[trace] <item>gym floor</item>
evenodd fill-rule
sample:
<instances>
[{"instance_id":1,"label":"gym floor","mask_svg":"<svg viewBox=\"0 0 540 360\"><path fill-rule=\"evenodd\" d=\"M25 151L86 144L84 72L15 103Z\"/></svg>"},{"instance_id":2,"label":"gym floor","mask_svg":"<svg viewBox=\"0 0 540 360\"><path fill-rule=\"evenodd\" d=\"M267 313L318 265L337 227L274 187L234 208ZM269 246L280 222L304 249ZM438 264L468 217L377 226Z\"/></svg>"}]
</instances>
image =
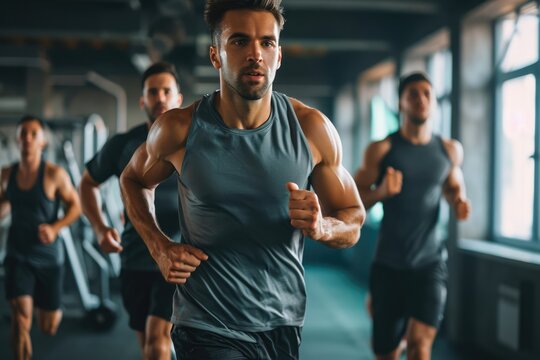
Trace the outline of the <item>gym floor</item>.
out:
<instances>
[{"instance_id":1,"label":"gym floor","mask_svg":"<svg viewBox=\"0 0 540 360\"><path fill-rule=\"evenodd\" d=\"M370 349L370 321L364 306L366 290L355 281L344 271L335 267L310 265L305 268L308 291L308 304L301 351L301 359L306 360L334 359L339 360L363 360L373 359ZM31 333L33 343L35 360L52 360L75 359L81 360L140 359L138 344L134 335L127 325L127 317L120 304L120 298L115 298L119 311L119 317L113 328L105 332L98 332L85 328L76 311L67 310L57 336L52 338L44 335L34 326ZM455 348L448 343L442 333L437 339L434 346L433 359L440 360L454 360L483 359L479 354ZM8 308L4 298L3 278L0 278L1 288L0 311L2 315L0 321L0 359L12 359L9 343L9 325Z\"/></svg>"}]
</instances>

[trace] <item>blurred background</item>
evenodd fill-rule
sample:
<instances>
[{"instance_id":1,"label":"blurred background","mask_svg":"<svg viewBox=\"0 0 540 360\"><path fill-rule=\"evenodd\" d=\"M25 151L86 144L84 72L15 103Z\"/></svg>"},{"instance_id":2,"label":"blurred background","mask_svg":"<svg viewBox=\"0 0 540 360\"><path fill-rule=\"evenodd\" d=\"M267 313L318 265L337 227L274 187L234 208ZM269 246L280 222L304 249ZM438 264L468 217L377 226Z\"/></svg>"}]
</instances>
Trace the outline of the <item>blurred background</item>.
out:
<instances>
[{"instance_id":1,"label":"blurred background","mask_svg":"<svg viewBox=\"0 0 540 360\"><path fill-rule=\"evenodd\" d=\"M431 77L436 96L433 118L435 132L460 140L465 150L464 177L473 209L471 219L457 225L446 206L442 208L438 234L446 240L449 251L449 292L445 318L434 348L434 359L540 359L540 118L538 89L540 82L538 1L508 0L284 0L286 23L280 39L284 58L273 88L323 111L333 121L342 139L344 164L352 174L359 168L366 145L398 129L397 80L402 74L421 69ZM20 0L0 3L0 166L16 161L15 123L25 112L43 117L52 125L48 157L66 166L76 184L84 162L112 135L147 120L138 105L141 73L154 61L165 60L174 63L179 71L185 105L218 88L218 75L208 59L210 38L203 19L204 0ZM302 345L302 359L372 359L370 344L371 323L364 307L367 279L383 209L372 209L357 246L346 250L331 250L308 240L304 259L308 289L308 309ZM56 338L48 338L33 329L35 359L138 359L137 340L128 329L118 294L118 261L96 253L92 232L84 222L72 227L65 288L65 318ZM9 309L3 295L3 273L0 267L0 359L8 359ZM107 209L111 222L120 223L121 206L114 181L107 188ZM9 217L0 222L0 262L3 257Z\"/></svg>"}]
</instances>

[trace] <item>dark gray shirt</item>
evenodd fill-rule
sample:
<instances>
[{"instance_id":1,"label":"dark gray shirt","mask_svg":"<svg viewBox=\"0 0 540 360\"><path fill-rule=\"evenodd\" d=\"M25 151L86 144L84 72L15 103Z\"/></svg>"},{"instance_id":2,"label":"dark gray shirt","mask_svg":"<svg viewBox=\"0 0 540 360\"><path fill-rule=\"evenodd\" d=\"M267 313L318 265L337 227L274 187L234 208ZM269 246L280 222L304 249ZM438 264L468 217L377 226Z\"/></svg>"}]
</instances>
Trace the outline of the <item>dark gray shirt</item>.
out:
<instances>
[{"instance_id":1,"label":"dark gray shirt","mask_svg":"<svg viewBox=\"0 0 540 360\"><path fill-rule=\"evenodd\" d=\"M414 145L402 137L399 132L390 135L391 149L381 162L380 168L381 182L387 167L392 167L403 173L402 193L383 201L384 215L381 225L376 253L375 261L397 269L404 269L417 268L439 260L443 257L444 245L442 239L437 238L435 228L438 220L440 204L444 183L448 177L451 166L451 162L445 149L441 137L433 135L430 142L424 145Z\"/></svg>"},{"instance_id":2,"label":"dark gray shirt","mask_svg":"<svg viewBox=\"0 0 540 360\"><path fill-rule=\"evenodd\" d=\"M172 320L174 324L198 328L219 333L225 336L251 341L247 332L267 331L279 326L302 326L304 318L306 295L302 258L304 242L301 232L291 227L288 212L289 194L285 184L291 180L306 190L309 186L309 176L312 170L312 160L309 146L290 103L285 95L273 92L270 117L262 126L251 130L232 129L226 126L214 107L216 93L204 97L195 112L188 138L179 182L181 201L181 215L182 241L199 248L210 256L192 274L185 285L179 286L175 294Z\"/></svg>"},{"instance_id":3,"label":"dark gray shirt","mask_svg":"<svg viewBox=\"0 0 540 360\"><path fill-rule=\"evenodd\" d=\"M127 132L113 136L103 147L86 165L88 172L96 182L103 183L112 176L119 177L131 158L136 149L146 140L148 133L148 127L146 123L133 128ZM162 231L170 237L178 240L179 236L178 211L178 200L176 175L173 174L158 186L155 192L155 202L156 217ZM125 226L121 236L123 249L120 254L122 262L122 268L128 270L159 271L144 242L136 231L125 211L124 212Z\"/></svg>"}]
</instances>

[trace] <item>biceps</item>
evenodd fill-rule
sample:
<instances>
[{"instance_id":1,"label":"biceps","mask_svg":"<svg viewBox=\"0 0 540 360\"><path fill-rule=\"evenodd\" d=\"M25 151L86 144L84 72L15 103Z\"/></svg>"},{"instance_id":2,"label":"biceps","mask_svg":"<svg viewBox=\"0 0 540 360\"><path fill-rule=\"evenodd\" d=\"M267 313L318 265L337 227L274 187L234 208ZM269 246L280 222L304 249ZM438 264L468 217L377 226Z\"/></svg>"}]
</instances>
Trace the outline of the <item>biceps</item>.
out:
<instances>
[{"instance_id":1,"label":"biceps","mask_svg":"<svg viewBox=\"0 0 540 360\"><path fill-rule=\"evenodd\" d=\"M136 181L147 188L154 188L161 182L168 178L173 173L174 169L172 165L167 161L156 157L148 153L145 144L142 144L136 151L128 164L122 173L122 177L131 179Z\"/></svg>"},{"instance_id":2,"label":"biceps","mask_svg":"<svg viewBox=\"0 0 540 360\"><path fill-rule=\"evenodd\" d=\"M342 209L360 206L360 198L354 181L352 177L344 167L340 166L331 167L329 166L322 166L315 169L312 175L312 184L321 204L325 214L332 214Z\"/></svg>"},{"instance_id":3,"label":"biceps","mask_svg":"<svg viewBox=\"0 0 540 360\"><path fill-rule=\"evenodd\" d=\"M79 201L78 195L74 187L68 177L67 177L63 179L62 178L62 183L60 187L58 192L61 200L66 204L71 205L78 203Z\"/></svg>"},{"instance_id":4,"label":"biceps","mask_svg":"<svg viewBox=\"0 0 540 360\"><path fill-rule=\"evenodd\" d=\"M445 188L446 191L452 191L460 188L463 184L463 175L460 168L456 166L452 168L446 181Z\"/></svg>"},{"instance_id":5,"label":"biceps","mask_svg":"<svg viewBox=\"0 0 540 360\"><path fill-rule=\"evenodd\" d=\"M361 167L355 175L354 180L356 184L359 188L368 189L376 182L379 175L379 172L377 168L373 168Z\"/></svg>"}]
</instances>

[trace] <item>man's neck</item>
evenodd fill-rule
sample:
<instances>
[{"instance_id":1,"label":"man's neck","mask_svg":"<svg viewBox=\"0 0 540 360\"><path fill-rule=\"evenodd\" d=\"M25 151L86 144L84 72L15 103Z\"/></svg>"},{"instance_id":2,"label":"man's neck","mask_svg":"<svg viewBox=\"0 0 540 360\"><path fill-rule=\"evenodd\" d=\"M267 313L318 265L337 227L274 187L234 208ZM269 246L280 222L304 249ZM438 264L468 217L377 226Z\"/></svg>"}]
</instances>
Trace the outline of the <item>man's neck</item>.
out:
<instances>
[{"instance_id":1,"label":"man's neck","mask_svg":"<svg viewBox=\"0 0 540 360\"><path fill-rule=\"evenodd\" d=\"M227 91L220 91L217 95L215 101L215 107L226 125L231 128L240 129L253 129L257 128L266 122L270 116L271 110L271 96L272 92L270 88L269 90L261 99L255 100L247 100L236 94L232 94Z\"/></svg>"},{"instance_id":2,"label":"man's neck","mask_svg":"<svg viewBox=\"0 0 540 360\"><path fill-rule=\"evenodd\" d=\"M20 165L19 166L20 170L26 173L31 173L38 170L41 160L41 155L27 155L21 157Z\"/></svg>"},{"instance_id":3,"label":"man's neck","mask_svg":"<svg viewBox=\"0 0 540 360\"><path fill-rule=\"evenodd\" d=\"M431 127L427 121L422 124L416 124L410 121L405 120L402 125L400 129L400 134L407 140L413 144L419 145L426 144L431 140L432 134Z\"/></svg>"}]
</instances>

